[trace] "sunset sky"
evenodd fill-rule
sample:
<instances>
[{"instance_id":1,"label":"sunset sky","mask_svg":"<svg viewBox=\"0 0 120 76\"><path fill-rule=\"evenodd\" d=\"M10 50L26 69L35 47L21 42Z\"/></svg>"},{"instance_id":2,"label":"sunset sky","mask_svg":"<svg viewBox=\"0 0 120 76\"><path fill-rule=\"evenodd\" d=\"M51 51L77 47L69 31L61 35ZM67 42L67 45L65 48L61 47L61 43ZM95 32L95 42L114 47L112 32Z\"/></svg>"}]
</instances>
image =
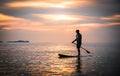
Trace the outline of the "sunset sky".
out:
<instances>
[{"instance_id":1,"label":"sunset sky","mask_svg":"<svg viewBox=\"0 0 120 76\"><path fill-rule=\"evenodd\" d=\"M117 41L120 39L119 35L120 31L119 32L120 26L120 0L0 0L0 37L0 41L19 40L28 40L31 42L58 42L56 43L63 42L71 42L75 37L75 30L78 29L80 30L83 36L83 42L102 42Z\"/></svg>"}]
</instances>

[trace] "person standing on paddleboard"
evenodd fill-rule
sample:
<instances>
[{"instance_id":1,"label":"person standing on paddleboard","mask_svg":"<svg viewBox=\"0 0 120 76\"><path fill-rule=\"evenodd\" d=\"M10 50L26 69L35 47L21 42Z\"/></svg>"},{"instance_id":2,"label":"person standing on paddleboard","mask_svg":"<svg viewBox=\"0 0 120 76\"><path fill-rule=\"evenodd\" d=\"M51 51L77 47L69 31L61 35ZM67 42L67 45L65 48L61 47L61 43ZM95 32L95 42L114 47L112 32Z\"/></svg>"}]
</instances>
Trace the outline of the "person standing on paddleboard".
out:
<instances>
[{"instance_id":1,"label":"person standing on paddleboard","mask_svg":"<svg viewBox=\"0 0 120 76\"><path fill-rule=\"evenodd\" d=\"M82 42L82 36L79 30L76 30L76 39L73 41L72 42L73 44L76 40L77 44L76 45L78 52L78 56L80 56L80 49Z\"/></svg>"}]
</instances>

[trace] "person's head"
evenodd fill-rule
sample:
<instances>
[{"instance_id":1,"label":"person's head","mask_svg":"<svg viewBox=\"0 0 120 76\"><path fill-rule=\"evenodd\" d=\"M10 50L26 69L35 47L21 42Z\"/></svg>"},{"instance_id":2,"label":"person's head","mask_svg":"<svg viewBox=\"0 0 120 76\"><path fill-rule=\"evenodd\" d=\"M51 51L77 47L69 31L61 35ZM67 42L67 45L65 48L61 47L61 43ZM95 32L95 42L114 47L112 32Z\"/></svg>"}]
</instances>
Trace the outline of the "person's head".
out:
<instances>
[{"instance_id":1,"label":"person's head","mask_svg":"<svg viewBox=\"0 0 120 76\"><path fill-rule=\"evenodd\" d=\"M76 33L79 33L79 30L76 30Z\"/></svg>"}]
</instances>

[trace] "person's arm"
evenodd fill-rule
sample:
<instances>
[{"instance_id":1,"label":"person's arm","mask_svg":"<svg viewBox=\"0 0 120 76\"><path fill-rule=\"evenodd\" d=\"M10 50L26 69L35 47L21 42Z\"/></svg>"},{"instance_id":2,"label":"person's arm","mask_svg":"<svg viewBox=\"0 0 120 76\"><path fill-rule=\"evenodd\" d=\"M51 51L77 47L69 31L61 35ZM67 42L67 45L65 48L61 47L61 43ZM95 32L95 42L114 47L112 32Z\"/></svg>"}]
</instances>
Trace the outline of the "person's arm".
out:
<instances>
[{"instance_id":1,"label":"person's arm","mask_svg":"<svg viewBox=\"0 0 120 76\"><path fill-rule=\"evenodd\" d=\"M73 44L77 39L74 39L76 40L72 41Z\"/></svg>"}]
</instances>

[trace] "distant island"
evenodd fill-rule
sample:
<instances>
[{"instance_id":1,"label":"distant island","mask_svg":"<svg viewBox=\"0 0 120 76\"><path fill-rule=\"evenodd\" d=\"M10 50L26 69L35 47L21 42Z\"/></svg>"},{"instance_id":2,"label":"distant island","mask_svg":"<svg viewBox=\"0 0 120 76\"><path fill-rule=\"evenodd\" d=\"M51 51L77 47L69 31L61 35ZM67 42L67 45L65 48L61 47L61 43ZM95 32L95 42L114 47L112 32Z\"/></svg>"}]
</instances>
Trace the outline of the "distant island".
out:
<instances>
[{"instance_id":1,"label":"distant island","mask_svg":"<svg viewBox=\"0 0 120 76\"><path fill-rule=\"evenodd\" d=\"M29 43L29 41L22 40L19 40L15 41L7 41L7 43Z\"/></svg>"},{"instance_id":2,"label":"distant island","mask_svg":"<svg viewBox=\"0 0 120 76\"><path fill-rule=\"evenodd\" d=\"M3 41L0 41L0 43L3 43Z\"/></svg>"}]
</instances>

